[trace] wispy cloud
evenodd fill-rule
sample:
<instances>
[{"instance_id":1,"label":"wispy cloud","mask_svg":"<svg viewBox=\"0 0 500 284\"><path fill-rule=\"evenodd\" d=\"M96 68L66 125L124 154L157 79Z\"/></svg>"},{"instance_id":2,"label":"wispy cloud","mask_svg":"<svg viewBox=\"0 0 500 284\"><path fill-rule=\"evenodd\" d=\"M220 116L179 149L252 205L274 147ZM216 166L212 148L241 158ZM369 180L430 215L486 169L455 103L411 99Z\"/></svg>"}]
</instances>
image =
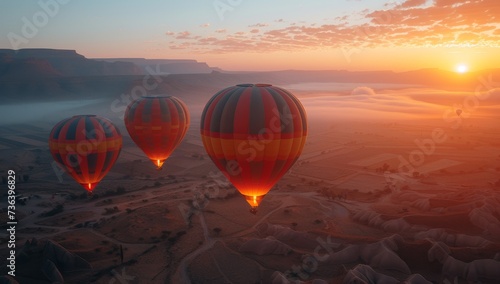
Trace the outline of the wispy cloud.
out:
<instances>
[{"instance_id":1,"label":"wispy cloud","mask_svg":"<svg viewBox=\"0 0 500 284\"><path fill-rule=\"evenodd\" d=\"M467 46L500 47L500 6L496 0L462 0L458 1L446 0L408 0L400 4L387 5L387 9L371 11L365 10L358 14L340 17L331 20L330 24L308 23L287 23L282 18L275 21L287 25L277 28L263 23L249 24L248 29L231 32L219 29L215 31L215 36L207 33L199 34L187 31L176 33L176 47L200 52L223 53L245 51L263 52L276 51L295 51L309 49L346 48L355 46L372 47L384 47L397 46L418 47Z\"/></svg>"},{"instance_id":2,"label":"wispy cloud","mask_svg":"<svg viewBox=\"0 0 500 284\"><path fill-rule=\"evenodd\" d=\"M256 23L258 24L249 25L249 27L266 27L270 25L263 23Z\"/></svg>"}]
</instances>

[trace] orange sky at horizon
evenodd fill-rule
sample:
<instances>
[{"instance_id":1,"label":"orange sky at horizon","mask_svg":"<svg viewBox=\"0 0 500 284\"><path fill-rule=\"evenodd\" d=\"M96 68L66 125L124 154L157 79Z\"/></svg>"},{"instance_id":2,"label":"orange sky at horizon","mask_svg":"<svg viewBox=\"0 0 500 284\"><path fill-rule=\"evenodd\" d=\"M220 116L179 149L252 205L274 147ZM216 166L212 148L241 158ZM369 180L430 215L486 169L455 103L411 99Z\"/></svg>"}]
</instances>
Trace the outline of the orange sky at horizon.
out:
<instances>
[{"instance_id":1,"label":"orange sky at horizon","mask_svg":"<svg viewBox=\"0 0 500 284\"><path fill-rule=\"evenodd\" d=\"M363 71L388 70L399 72L429 68L436 68L449 71L456 71L457 65L464 65L468 67L468 71L477 71L485 69L500 68L500 56L492 56L498 50L494 48L483 48L479 49L467 48L348 48L344 49L311 50L290 52L250 53L237 53L225 54L223 58L216 55L203 54L197 55L197 59L208 63L212 66L232 71L239 71L241 66L246 66L245 70L254 71L266 71L294 69L299 70L340 70Z\"/></svg>"},{"instance_id":2,"label":"orange sky at horizon","mask_svg":"<svg viewBox=\"0 0 500 284\"><path fill-rule=\"evenodd\" d=\"M500 68L500 2L496 0L354 0L338 1L319 0L308 2L293 0L215 1L194 0L187 2L164 0L153 0L147 3L125 0L111 0L106 2L90 0L86 1L72 1L58 8L58 12L42 26L38 27L35 36L27 36L22 40L25 22L41 11L35 2L10 2L0 3L0 11L10 11L4 15L0 32L7 40L0 43L0 48L39 48L74 49L88 58L139 58L162 59L192 59L230 71L313 70L350 70L354 71L389 70L397 72L428 68L456 71L457 66L463 64L470 71Z\"/></svg>"},{"instance_id":3,"label":"orange sky at horizon","mask_svg":"<svg viewBox=\"0 0 500 284\"><path fill-rule=\"evenodd\" d=\"M280 51L274 51L265 53L255 52L234 52L222 54L215 54L205 53L195 54L182 52L174 55L164 51L151 51L145 54L141 53L133 54L120 54L116 53L101 55L103 50L90 51L82 54L90 58L118 57L142 57L152 59L195 59L201 62L205 62L212 67L218 67L228 71L257 71L294 70L339 70L362 71L389 70L399 72L429 68L436 68L448 71L456 71L458 65L466 65L471 72L487 69L500 68L500 56L495 56L500 49L492 47L452 47L410 47L406 48L398 47L384 47L374 48L352 47L350 48L335 48L299 50L286 52Z\"/></svg>"}]
</instances>

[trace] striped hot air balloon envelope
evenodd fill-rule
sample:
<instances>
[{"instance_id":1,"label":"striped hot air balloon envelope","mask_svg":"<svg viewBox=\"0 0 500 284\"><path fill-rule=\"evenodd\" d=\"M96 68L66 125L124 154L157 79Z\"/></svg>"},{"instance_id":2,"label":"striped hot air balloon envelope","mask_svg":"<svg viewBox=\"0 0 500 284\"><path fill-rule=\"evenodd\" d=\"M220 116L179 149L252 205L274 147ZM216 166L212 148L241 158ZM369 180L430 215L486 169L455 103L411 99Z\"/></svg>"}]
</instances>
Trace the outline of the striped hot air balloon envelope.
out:
<instances>
[{"instance_id":1,"label":"striped hot air balloon envelope","mask_svg":"<svg viewBox=\"0 0 500 284\"><path fill-rule=\"evenodd\" d=\"M122 137L118 129L113 125L111 121L105 118L93 115L77 115L63 120L55 125L50 134L49 141L49 147L53 158L59 164L83 187L87 190L90 195L96 186L109 171L117 159L121 150L122 144Z\"/></svg>"},{"instance_id":2,"label":"striped hot air balloon envelope","mask_svg":"<svg viewBox=\"0 0 500 284\"><path fill-rule=\"evenodd\" d=\"M148 157L153 162L157 169L161 169L165 161L180 143L184 137L189 127L190 120L188 110L185 104L179 99L173 96L144 96L130 103L126 110L124 118L125 125L130 136L135 143Z\"/></svg>"},{"instance_id":3,"label":"striped hot air balloon envelope","mask_svg":"<svg viewBox=\"0 0 500 284\"><path fill-rule=\"evenodd\" d=\"M258 206L262 199L280 178L286 173L299 157L305 144L307 133L307 123L305 110L297 98L289 92L281 88L266 84L240 84L220 91L211 98L204 108L201 119L201 135L204 146L208 154L214 163L245 198L251 207L251 212L255 214Z\"/></svg>"}]
</instances>

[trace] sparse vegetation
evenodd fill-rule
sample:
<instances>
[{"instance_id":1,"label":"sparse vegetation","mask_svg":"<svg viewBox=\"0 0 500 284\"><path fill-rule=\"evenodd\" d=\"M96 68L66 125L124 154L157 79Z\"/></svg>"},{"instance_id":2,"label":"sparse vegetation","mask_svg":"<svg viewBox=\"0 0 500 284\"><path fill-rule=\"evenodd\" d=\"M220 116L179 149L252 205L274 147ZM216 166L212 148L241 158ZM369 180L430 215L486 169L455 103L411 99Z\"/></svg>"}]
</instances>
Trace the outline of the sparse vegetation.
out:
<instances>
[{"instance_id":1,"label":"sparse vegetation","mask_svg":"<svg viewBox=\"0 0 500 284\"><path fill-rule=\"evenodd\" d=\"M221 228L217 227L216 226L213 230L216 235L218 236L222 230Z\"/></svg>"},{"instance_id":2,"label":"sparse vegetation","mask_svg":"<svg viewBox=\"0 0 500 284\"><path fill-rule=\"evenodd\" d=\"M61 204L57 204L52 210L45 212L42 213L38 216L43 217L48 217L53 216L59 213L63 212L64 208L65 207Z\"/></svg>"},{"instance_id":3,"label":"sparse vegetation","mask_svg":"<svg viewBox=\"0 0 500 284\"><path fill-rule=\"evenodd\" d=\"M116 206L112 207L105 208L105 213L103 214L112 214L118 212L119 212L119 208Z\"/></svg>"},{"instance_id":4,"label":"sparse vegetation","mask_svg":"<svg viewBox=\"0 0 500 284\"><path fill-rule=\"evenodd\" d=\"M103 193L102 194L103 197L105 197L117 195L121 195L126 193L126 191L125 187L121 186L117 186L115 190L108 190Z\"/></svg>"},{"instance_id":5,"label":"sparse vegetation","mask_svg":"<svg viewBox=\"0 0 500 284\"><path fill-rule=\"evenodd\" d=\"M102 201L102 203L107 204L112 204L113 202L114 201L110 198L108 199L106 199Z\"/></svg>"},{"instance_id":6,"label":"sparse vegetation","mask_svg":"<svg viewBox=\"0 0 500 284\"><path fill-rule=\"evenodd\" d=\"M172 244L176 243L180 237L186 234L186 231L182 230L182 231L177 232L175 236L168 238L168 241Z\"/></svg>"},{"instance_id":7,"label":"sparse vegetation","mask_svg":"<svg viewBox=\"0 0 500 284\"><path fill-rule=\"evenodd\" d=\"M164 240L168 238L168 237L171 233L170 231L164 230L161 235L160 238Z\"/></svg>"},{"instance_id":8,"label":"sparse vegetation","mask_svg":"<svg viewBox=\"0 0 500 284\"><path fill-rule=\"evenodd\" d=\"M376 172L379 173L384 173L388 171L389 171L390 166L386 163L383 164L383 165L377 168L376 167Z\"/></svg>"}]
</instances>

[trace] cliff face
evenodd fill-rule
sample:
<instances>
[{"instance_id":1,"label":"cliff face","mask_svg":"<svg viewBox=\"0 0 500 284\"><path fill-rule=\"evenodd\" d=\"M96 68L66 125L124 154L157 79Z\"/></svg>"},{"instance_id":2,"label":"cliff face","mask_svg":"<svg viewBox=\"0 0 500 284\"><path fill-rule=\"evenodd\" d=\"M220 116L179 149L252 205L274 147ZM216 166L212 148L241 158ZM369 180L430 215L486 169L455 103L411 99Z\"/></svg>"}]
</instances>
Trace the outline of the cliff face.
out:
<instances>
[{"instance_id":1,"label":"cliff face","mask_svg":"<svg viewBox=\"0 0 500 284\"><path fill-rule=\"evenodd\" d=\"M0 49L0 80L6 80L25 79L25 77L38 77L42 78L63 76L67 77L84 76L99 76L144 75L152 72L159 72L163 75L172 74L197 74L210 73L214 70L209 67L206 63L188 59L155 59L133 58L117 58L89 59L73 50L35 49L24 49L18 50L4 49Z\"/></svg>"},{"instance_id":2,"label":"cliff face","mask_svg":"<svg viewBox=\"0 0 500 284\"><path fill-rule=\"evenodd\" d=\"M10 79L21 78L25 76L51 77L58 76L98 76L121 75L139 75L143 74L142 69L130 62L106 62L88 59L72 50L34 49L24 49L18 50L0 49L0 79Z\"/></svg>"},{"instance_id":3,"label":"cliff face","mask_svg":"<svg viewBox=\"0 0 500 284\"><path fill-rule=\"evenodd\" d=\"M215 69L210 67L204 62L197 62L196 60L186 59L156 59L134 58L112 58L108 59L95 59L100 60L107 62L129 62L134 64L138 66L142 69L145 74L149 73L153 70L160 72L163 74L204 74L211 73Z\"/></svg>"},{"instance_id":4,"label":"cliff face","mask_svg":"<svg viewBox=\"0 0 500 284\"><path fill-rule=\"evenodd\" d=\"M37 77L41 78L58 77L63 75L57 70L46 60L42 59L30 58L25 59L9 60L4 63L0 63L0 78L5 79L32 78Z\"/></svg>"}]
</instances>

